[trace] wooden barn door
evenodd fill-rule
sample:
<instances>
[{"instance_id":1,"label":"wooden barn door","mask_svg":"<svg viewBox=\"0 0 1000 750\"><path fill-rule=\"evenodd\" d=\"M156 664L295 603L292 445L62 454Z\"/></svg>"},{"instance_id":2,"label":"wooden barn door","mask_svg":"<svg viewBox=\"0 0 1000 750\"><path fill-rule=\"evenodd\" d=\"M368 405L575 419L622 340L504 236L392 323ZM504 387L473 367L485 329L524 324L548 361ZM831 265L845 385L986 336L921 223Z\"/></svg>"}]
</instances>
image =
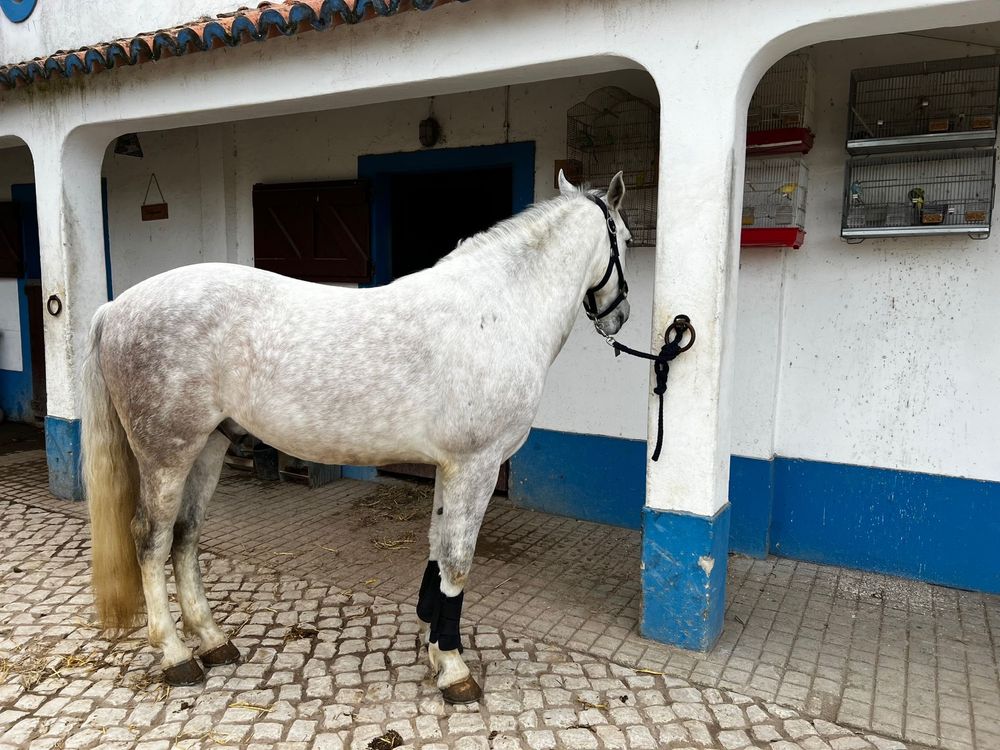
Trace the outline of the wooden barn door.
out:
<instances>
[{"instance_id":1,"label":"wooden barn door","mask_svg":"<svg viewBox=\"0 0 1000 750\"><path fill-rule=\"evenodd\" d=\"M370 211L367 184L361 181L298 183L255 185L253 189L254 243L254 266L299 279L333 282L366 282L371 279L370 226Z\"/></svg>"}]
</instances>

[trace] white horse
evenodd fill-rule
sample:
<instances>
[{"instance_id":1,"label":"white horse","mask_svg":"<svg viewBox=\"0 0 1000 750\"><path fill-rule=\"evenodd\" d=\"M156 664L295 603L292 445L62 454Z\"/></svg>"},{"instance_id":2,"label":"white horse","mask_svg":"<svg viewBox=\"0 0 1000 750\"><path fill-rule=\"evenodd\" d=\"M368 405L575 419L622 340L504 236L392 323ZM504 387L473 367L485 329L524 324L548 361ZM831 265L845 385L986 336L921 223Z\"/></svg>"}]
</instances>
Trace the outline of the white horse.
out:
<instances>
[{"instance_id":1,"label":"white horse","mask_svg":"<svg viewBox=\"0 0 1000 750\"><path fill-rule=\"evenodd\" d=\"M214 492L231 435L250 433L291 456L328 464L430 463L438 467L429 537L430 555L417 606L438 686L448 702L475 702L482 693L460 656L459 627L462 598L481 525L500 465L525 442L539 403L547 371L569 335L582 301L600 331L613 335L629 317L618 247L632 238L619 212L625 188L620 172L604 196L572 187L560 173L560 196L537 205L465 241L433 267L378 288L348 289L309 283L239 265L203 264L179 268L145 280L98 309L91 328L91 353L84 369L83 466L93 532L93 582L98 615L106 629L132 626L146 601L149 641L161 649L165 681L174 685L198 683L205 674L178 634L169 613L164 564L171 555L184 627L201 642L197 653L205 667L237 662L239 653L213 619L201 579L196 547L207 502Z\"/></svg>"}]
</instances>

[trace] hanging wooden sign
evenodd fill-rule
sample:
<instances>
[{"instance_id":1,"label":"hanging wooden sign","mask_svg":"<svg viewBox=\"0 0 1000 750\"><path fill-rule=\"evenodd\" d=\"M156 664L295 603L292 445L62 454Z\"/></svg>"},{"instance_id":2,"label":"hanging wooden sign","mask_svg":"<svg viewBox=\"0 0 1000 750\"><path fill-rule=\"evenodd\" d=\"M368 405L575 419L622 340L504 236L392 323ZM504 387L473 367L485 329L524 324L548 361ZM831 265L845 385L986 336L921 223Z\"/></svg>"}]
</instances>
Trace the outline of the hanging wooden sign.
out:
<instances>
[{"instance_id":1,"label":"hanging wooden sign","mask_svg":"<svg viewBox=\"0 0 1000 750\"><path fill-rule=\"evenodd\" d=\"M164 220L168 218L168 205L159 186L155 173L151 173L150 181L147 186L147 190L141 206L141 215L142 221L149 221ZM148 203L148 198L151 187L155 184L161 203Z\"/></svg>"}]
</instances>

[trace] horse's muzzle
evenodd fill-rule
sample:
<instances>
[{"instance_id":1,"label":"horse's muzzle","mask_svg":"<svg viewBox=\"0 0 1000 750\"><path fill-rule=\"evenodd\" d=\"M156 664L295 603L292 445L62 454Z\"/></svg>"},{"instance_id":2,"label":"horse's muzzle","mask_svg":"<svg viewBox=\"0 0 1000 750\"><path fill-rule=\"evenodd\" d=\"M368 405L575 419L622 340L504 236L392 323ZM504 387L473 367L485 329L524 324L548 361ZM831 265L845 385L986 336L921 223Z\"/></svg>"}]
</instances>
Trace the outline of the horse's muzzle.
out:
<instances>
[{"instance_id":1,"label":"horse's muzzle","mask_svg":"<svg viewBox=\"0 0 1000 750\"><path fill-rule=\"evenodd\" d=\"M606 335L614 335L619 331L628 319L630 314L630 306L627 299L623 299L617 307L612 312L596 321L596 326L600 332Z\"/></svg>"}]
</instances>

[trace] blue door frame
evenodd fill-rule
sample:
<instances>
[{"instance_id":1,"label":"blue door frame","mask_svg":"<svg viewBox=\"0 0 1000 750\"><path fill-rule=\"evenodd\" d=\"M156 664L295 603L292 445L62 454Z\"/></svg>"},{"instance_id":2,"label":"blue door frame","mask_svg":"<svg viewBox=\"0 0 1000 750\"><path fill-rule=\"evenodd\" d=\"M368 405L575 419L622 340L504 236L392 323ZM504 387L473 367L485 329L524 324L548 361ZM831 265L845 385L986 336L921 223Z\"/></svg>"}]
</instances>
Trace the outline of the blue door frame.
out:
<instances>
[{"instance_id":1,"label":"blue door frame","mask_svg":"<svg viewBox=\"0 0 1000 750\"><path fill-rule=\"evenodd\" d=\"M535 142L518 142L518 143L359 156L358 161L358 177L368 181L372 192L371 215L371 253L373 274L370 286L384 285L393 280L391 263L392 253L391 218L392 200L391 180L394 176L426 173L510 167L512 171L512 185L511 206L515 214L529 206L534 200ZM377 468L368 466L344 466L343 477L373 481L377 476ZM439 209L432 196L425 196L431 210Z\"/></svg>"},{"instance_id":2,"label":"blue door frame","mask_svg":"<svg viewBox=\"0 0 1000 750\"><path fill-rule=\"evenodd\" d=\"M358 177L369 181L372 191L371 226L371 246L373 273L371 285L375 286L389 283L393 278L391 264L392 253L391 220L391 180L393 176L438 172L484 169L509 166L512 171L512 209L515 214L530 205L534 199L535 142L519 142L509 144L443 149L361 156L358 160ZM440 209L431 196L425 196L428 206L433 210Z\"/></svg>"}]
</instances>

